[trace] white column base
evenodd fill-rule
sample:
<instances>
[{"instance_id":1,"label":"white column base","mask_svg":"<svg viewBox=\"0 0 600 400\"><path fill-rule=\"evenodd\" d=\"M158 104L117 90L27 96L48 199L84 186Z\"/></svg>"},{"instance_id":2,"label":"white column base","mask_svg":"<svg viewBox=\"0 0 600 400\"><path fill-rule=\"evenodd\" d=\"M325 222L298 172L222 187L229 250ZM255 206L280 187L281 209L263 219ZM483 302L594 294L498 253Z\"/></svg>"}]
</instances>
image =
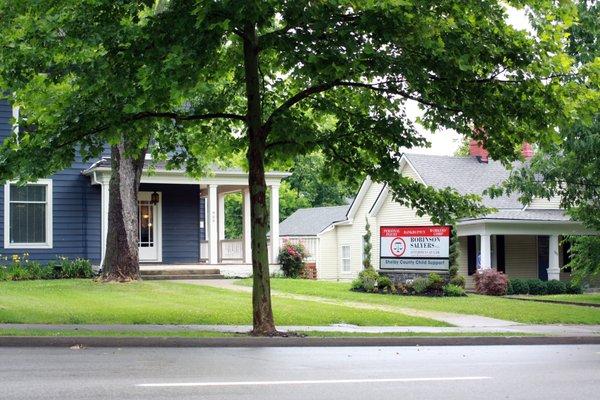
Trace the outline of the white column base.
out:
<instances>
[{"instance_id":1,"label":"white column base","mask_svg":"<svg viewBox=\"0 0 600 400\"><path fill-rule=\"evenodd\" d=\"M560 269L558 268L547 268L548 281L549 280L560 280Z\"/></svg>"}]
</instances>

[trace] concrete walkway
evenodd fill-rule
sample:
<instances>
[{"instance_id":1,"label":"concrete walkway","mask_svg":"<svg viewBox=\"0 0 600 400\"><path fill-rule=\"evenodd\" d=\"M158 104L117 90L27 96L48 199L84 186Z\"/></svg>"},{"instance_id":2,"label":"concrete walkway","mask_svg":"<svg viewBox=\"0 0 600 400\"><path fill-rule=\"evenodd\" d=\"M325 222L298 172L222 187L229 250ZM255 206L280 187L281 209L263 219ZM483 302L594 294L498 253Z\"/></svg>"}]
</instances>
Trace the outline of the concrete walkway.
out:
<instances>
[{"instance_id":1,"label":"concrete walkway","mask_svg":"<svg viewBox=\"0 0 600 400\"><path fill-rule=\"evenodd\" d=\"M379 334L394 333L452 334L457 333L467 334L498 333L513 334L517 336L524 334L569 337L600 337L600 325L529 325L478 327L441 327L419 326L359 326L343 324L335 324L327 326L278 326L279 330L285 332L334 332ZM235 333L247 333L253 328L249 325L166 325L144 324L135 325L121 324L102 325L94 324L13 324L1 323L0 329L20 329L86 331L127 332L212 332Z\"/></svg>"},{"instance_id":2,"label":"concrete walkway","mask_svg":"<svg viewBox=\"0 0 600 400\"><path fill-rule=\"evenodd\" d=\"M277 297L305 301L311 301L334 305L341 305L352 308L368 310L375 310L399 313L406 315L431 319L444 322L456 327L467 328L483 328L520 327L522 324L516 322L475 315L460 314L435 311L421 310L403 307L355 302L354 301L336 300L317 296L286 293L273 290L272 295ZM224 279L222 280L182 280L177 282L179 282L225 289L242 292L253 292L251 287L236 285L236 280L230 279Z\"/></svg>"}]
</instances>

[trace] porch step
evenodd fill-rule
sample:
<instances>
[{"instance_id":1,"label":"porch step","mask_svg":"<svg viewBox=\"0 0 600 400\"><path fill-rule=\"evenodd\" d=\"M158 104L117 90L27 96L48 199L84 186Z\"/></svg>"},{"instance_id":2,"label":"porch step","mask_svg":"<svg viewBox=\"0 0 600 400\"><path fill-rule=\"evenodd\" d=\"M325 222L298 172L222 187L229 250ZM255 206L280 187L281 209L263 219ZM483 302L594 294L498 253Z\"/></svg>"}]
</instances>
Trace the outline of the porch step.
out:
<instances>
[{"instance_id":1,"label":"porch step","mask_svg":"<svg viewBox=\"0 0 600 400\"><path fill-rule=\"evenodd\" d=\"M166 269L146 270L142 269L140 272L142 276L149 276L182 275L219 275L221 270L217 269Z\"/></svg>"},{"instance_id":2,"label":"porch step","mask_svg":"<svg viewBox=\"0 0 600 400\"><path fill-rule=\"evenodd\" d=\"M141 275L143 280L190 280L213 279L222 279L225 277L220 274L174 274L160 275L162 274L156 275L145 275L142 273Z\"/></svg>"}]
</instances>

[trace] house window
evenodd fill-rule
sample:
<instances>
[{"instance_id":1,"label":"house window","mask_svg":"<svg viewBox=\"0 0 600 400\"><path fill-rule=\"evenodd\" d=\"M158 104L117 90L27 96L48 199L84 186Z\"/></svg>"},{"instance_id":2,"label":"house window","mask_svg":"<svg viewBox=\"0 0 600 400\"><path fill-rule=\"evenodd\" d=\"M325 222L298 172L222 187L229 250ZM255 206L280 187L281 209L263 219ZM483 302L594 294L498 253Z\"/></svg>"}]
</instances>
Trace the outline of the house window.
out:
<instances>
[{"instance_id":1,"label":"house window","mask_svg":"<svg viewBox=\"0 0 600 400\"><path fill-rule=\"evenodd\" d=\"M342 245L341 248L341 268L342 272L350 272L351 266L351 255L350 246L348 245Z\"/></svg>"},{"instance_id":2,"label":"house window","mask_svg":"<svg viewBox=\"0 0 600 400\"><path fill-rule=\"evenodd\" d=\"M6 248L52 248L52 180L42 180L37 182L22 186L14 183L5 184L4 242Z\"/></svg>"}]
</instances>

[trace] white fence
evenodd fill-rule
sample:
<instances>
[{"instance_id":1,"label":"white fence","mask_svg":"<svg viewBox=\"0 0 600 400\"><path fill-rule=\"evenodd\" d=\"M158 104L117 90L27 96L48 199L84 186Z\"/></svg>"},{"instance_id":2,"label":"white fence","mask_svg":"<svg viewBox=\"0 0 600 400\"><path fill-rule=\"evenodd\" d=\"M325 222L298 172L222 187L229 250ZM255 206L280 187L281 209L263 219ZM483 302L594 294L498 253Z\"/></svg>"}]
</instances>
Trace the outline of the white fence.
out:
<instances>
[{"instance_id":1,"label":"white fence","mask_svg":"<svg viewBox=\"0 0 600 400\"><path fill-rule=\"evenodd\" d=\"M242 261L244 258L244 242L240 239L219 240L219 248L220 260L227 261ZM280 237L280 245L286 242L297 243L302 243L306 249L309 255L305 260L309 262L316 262L318 251L319 239L315 237ZM200 241L200 249L201 259L208 260L209 248L208 241ZM270 239L268 245L269 257L271 252Z\"/></svg>"},{"instance_id":2,"label":"white fence","mask_svg":"<svg viewBox=\"0 0 600 400\"><path fill-rule=\"evenodd\" d=\"M220 240L220 255L222 260L243 260L244 256L244 247L243 240L232 240Z\"/></svg>"}]
</instances>

